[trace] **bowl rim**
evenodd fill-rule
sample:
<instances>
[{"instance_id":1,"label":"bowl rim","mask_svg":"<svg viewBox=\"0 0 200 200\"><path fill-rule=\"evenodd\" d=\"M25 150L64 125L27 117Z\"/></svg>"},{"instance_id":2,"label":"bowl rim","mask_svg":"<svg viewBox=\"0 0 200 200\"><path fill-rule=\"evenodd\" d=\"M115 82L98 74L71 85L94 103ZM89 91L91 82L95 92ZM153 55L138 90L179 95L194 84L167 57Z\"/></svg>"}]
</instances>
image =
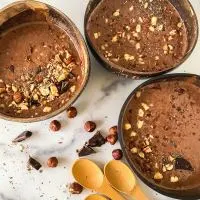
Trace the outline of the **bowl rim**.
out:
<instances>
[{"instance_id":1,"label":"bowl rim","mask_svg":"<svg viewBox=\"0 0 200 200\"><path fill-rule=\"evenodd\" d=\"M0 118L6 120L16 122L26 123L30 123L34 122L43 121L56 116L64 111L74 103L82 93L88 83L91 71L91 63L88 49L85 42L83 37L77 26L75 24L66 14L53 6L49 5L49 4L38 1L34 1L34 2L42 4L53 10L58 14L67 20L71 27L75 33L78 41L82 49L85 59L84 67L85 67L83 82L82 82L81 86L78 91L76 91L72 98L65 104L63 106L56 110L45 115L31 118L32 117L24 118L14 117L6 115L2 113L0 113ZM14 6L19 4L23 4L27 2L29 2L29 0L23 0L15 2L8 4L8 5L1 9L0 8L0 13L3 9L7 9Z\"/></svg>"},{"instance_id":2,"label":"bowl rim","mask_svg":"<svg viewBox=\"0 0 200 200\"><path fill-rule=\"evenodd\" d=\"M137 79L144 78L153 77L164 74L173 70L177 68L183 64L191 55L195 49L198 41L199 35L199 25L198 18L193 6L189 0L186 0L188 4L193 15L196 26L196 37L193 44L192 48L188 51L179 63L172 67L161 71L155 72L139 72L123 68L116 64L109 61L103 56L99 54L95 47L94 47L90 38L87 31L87 24L90 16L93 11L98 5L102 0L99 0L95 7L93 9L92 6L93 2L98 1L96 0L90 0L88 4L85 12L84 21L84 30L86 41L92 53L99 63L105 68L110 71L119 75L125 76L126 78L130 78Z\"/></svg>"},{"instance_id":3,"label":"bowl rim","mask_svg":"<svg viewBox=\"0 0 200 200\"><path fill-rule=\"evenodd\" d=\"M179 198L185 200L196 200L200 198L200 192L197 194L185 196L187 195L181 193L183 192L192 191L196 189L200 189L199 187L194 188L185 190L175 190L160 185L155 183L154 181L145 177L132 160L131 160L127 151L127 148L124 141L123 128L123 119L126 109L130 102L134 94L143 87L155 82L158 81L166 79L177 78L186 77L184 78L191 77L196 77L200 80L200 75L189 73L174 73L172 74L167 74L158 76L150 79L144 82L135 88L129 95L125 101L122 107L119 115L118 124L118 134L119 142L126 160L131 168L136 174L139 178L144 183L152 189L162 194L172 198Z\"/></svg>"}]
</instances>

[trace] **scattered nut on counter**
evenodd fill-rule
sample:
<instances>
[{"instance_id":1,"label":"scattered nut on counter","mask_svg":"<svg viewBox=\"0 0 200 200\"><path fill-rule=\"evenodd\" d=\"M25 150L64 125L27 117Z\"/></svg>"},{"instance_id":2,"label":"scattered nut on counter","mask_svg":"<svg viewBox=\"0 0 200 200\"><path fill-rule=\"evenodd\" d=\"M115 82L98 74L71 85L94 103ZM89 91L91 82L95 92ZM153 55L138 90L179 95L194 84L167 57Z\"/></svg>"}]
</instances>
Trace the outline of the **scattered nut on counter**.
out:
<instances>
[{"instance_id":1,"label":"scattered nut on counter","mask_svg":"<svg viewBox=\"0 0 200 200\"><path fill-rule=\"evenodd\" d=\"M117 142L118 138L118 136L116 135L108 135L106 138L107 142L108 142L112 145L113 145Z\"/></svg>"},{"instance_id":2,"label":"scattered nut on counter","mask_svg":"<svg viewBox=\"0 0 200 200\"><path fill-rule=\"evenodd\" d=\"M71 107L67 109L67 114L68 118L75 118L77 116L77 112L78 113L76 108L75 107Z\"/></svg>"},{"instance_id":3,"label":"scattered nut on counter","mask_svg":"<svg viewBox=\"0 0 200 200\"><path fill-rule=\"evenodd\" d=\"M84 125L84 127L85 131L89 132L93 132L96 128L96 123L92 121L87 121Z\"/></svg>"},{"instance_id":4,"label":"scattered nut on counter","mask_svg":"<svg viewBox=\"0 0 200 200\"><path fill-rule=\"evenodd\" d=\"M109 135L117 135L118 133L117 126L114 126L110 128L109 131Z\"/></svg>"},{"instance_id":5,"label":"scattered nut on counter","mask_svg":"<svg viewBox=\"0 0 200 200\"><path fill-rule=\"evenodd\" d=\"M52 121L51 122L49 127L50 129L51 130L55 132L59 131L61 128L61 123L59 121L55 120L54 120Z\"/></svg>"},{"instance_id":6,"label":"scattered nut on counter","mask_svg":"<svg viewBox=\"0 0 200 200\"><path fill-rule=\"evenodd\" d=\"M72 183L71 183L69 187L69 192L72 194L79 194L83 191L83 187L79 184L76 182Z\"/></svg>"},{"instance_id":7,"label":"scattered nut on counter","mask_svg":"<svg viewBox=\"0 0 200 200\"><path fill-rule=\"evenodd\" d=\"M123 157L123 153L122 150L118 149L116 149L112 151L112 155L115 160L119 160Z\"/></svg>"},{"instance_id":8,"label":"scattered nut on counter","mask_svg":"<svg viewBox=\"0 0 200 200\"><path fill-rule=\"evenodd\" d=\"M57 167L58 163L58 159L56 157L52 157L48 159L47 163L48 167L53 168Z\"/></svg>"}]
</instances>

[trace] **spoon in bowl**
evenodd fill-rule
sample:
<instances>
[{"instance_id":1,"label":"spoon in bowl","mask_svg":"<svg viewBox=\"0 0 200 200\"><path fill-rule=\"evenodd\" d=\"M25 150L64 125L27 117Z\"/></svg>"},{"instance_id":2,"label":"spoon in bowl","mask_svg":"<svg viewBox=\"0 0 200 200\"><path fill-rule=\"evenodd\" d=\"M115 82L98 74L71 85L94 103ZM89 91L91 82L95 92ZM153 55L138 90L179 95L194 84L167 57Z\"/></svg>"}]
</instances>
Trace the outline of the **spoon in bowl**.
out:
<instances>
[{"instance_id":1,"label":"spoon in bowl","mask_svg":"<svg viewBox=\"0 0 200 200\"><path fill-rule=\"evenodd\" d=\"M85 188L93 190L97 192L105 195L114 200L125 200L120 193L119 193L111 187L100 168L93 162L87 159L78 159L74 164L72 168L72 173L76 181L80 183Z\"/></svg>"},{"instance_id":2,"label":"spoon in bowl","mask_svg":"<svg viewBox=\"0 0 200 200\"><path fill-rule=\"evenodd\" d=\"M127 165L126 166L123 162L115 160L113 160L111 161L105 165L104 170L104 172L105 176L112 186L118 191L131 196L135 199L138 200L148 200L148 199L142 191L140 187L136 184L136 180L134 175Z\"/></svg>"},{"instance_id":3,"label":"spoon in bowl","mask_svg":"<svg viewBox=\"0 0 200 200\"><path fill-rule=\"evenodd\" d=\"M91 195L85 198L87 199L84 200L106 200L108 199L100 195L96 194L92 195Z\"/></svg>"}]
</instances>

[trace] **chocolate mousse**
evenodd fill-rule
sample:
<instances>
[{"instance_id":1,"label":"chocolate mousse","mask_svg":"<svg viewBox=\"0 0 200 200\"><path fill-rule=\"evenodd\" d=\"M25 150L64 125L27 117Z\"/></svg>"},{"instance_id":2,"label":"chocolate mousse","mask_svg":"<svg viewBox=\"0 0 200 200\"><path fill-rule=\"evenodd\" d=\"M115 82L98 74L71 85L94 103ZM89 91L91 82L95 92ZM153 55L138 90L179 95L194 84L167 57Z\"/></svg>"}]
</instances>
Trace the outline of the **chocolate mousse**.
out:
<instances>
[{"instance_id":1,"label":"chocolate mousse","mask_svg":"<svg viewBox=\"0 0 200 200\"><path fill-rule=\"evenodd\" d=\"M46 18L43 15L29 11L18 15L16 20L11 19L1 26L0 45L0 112L7 116L22 118L30 118L43 116L60 108L68 102L82 83L82 76L81 61L78 53L71 39L70 35L55 24L49 20L37 21L38 18ZM31 19L30 21L19 25L16 23L23 19ZM7 28L11 23L14 27ZM36 20L32 20L33 16Z\"/></svg>"},{"instance_id":2,"label":"chocolate mousse","mask_svg":"<svg viewBox=\"0 0 200 200\"><path fill-rule=\"evenodd\" d=\"M126 108L124 117L123 118L123 135L126 149L130 158L136 167L145 178L170 189L189 189L194 188L200 185L200 153L199 149L200 143L200 101L199 103L200 95L200 79L195 76L193 77L178 77L158 80L140 88L131 98Z\"/></svg>"},{"instance_id":3,"label":"chocolate mousse","mask_svg":"<svg viewBox=\"0 0 200 200\"><path fill-rule=\"evenodd\" d=\"M138 1L128 0L117 0L113 1L107 0L102 0L91 13L87 22L86 31L90 46L92 46L100 57L118 66L122 72L128 70L139 73L146 73L148 74L162 72L176 67L185 55L188 47L188 37L186 27L180 15L173 5L167 0Z\"/></svg>"}]
</instances>

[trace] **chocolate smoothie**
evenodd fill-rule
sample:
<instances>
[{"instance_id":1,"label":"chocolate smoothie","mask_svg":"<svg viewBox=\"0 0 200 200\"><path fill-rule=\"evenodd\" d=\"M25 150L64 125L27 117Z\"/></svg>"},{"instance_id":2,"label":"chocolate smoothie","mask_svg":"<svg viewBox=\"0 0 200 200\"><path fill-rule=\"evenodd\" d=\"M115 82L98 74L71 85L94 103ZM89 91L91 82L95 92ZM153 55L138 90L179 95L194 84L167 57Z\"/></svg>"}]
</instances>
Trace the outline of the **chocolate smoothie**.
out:
<instances>
[{"instance_id":1,"label":"chocolate smoothie","mask_svg":"<svg viewBox=\"0 0 200 200\"><path fill-rule=\"evenodd\" d=\"M87 23L86 31L92 45L100 56L105 58L109 61L121 67L135 72L154 73L171 69L179 63L185 55L187 50L188 44L187 32L186 27L178 12L168 0L157 0L147 1L143 0L139 1L125 0L102 0L92 12Z\"/></svg>"},{"instance_id":2,"label":"chocolate smoothie","mask_svg":"<svg viewBox=\"0 0 200 200\"><path fill-rule=\"evenodd\" d=\"M200 80L192 77L190 78L183 77L181 78L172 78L156 82L143 87L132 97L127 107L123 121L123 134L127 151L135 165L147 179L151 179L165 187L172 189L189 189L194 188L200 185L200 153L199 149L200 143L200 101Z\"/></svg>"},{"instance_id":3,"label":"chocolate smoothie","mask_svg":"<svg viewBox=\"0 0 200 200\"><path fill-rule=\"evenodd\" d=\"M66 32L55 25L47 21L40 22L36 20L36 21L28 22L18 26L16 25L6 31L1 31L0 42L0 112L8 116L24 118L36 117L45 115L58 109L70 99L82 83L82 76L81 61L70 37ZM20 16L23 17L34 15L37 20L38 15L31 11ZM6 23L12 23L12 19Z\"/></svg>"}]
</instances>

